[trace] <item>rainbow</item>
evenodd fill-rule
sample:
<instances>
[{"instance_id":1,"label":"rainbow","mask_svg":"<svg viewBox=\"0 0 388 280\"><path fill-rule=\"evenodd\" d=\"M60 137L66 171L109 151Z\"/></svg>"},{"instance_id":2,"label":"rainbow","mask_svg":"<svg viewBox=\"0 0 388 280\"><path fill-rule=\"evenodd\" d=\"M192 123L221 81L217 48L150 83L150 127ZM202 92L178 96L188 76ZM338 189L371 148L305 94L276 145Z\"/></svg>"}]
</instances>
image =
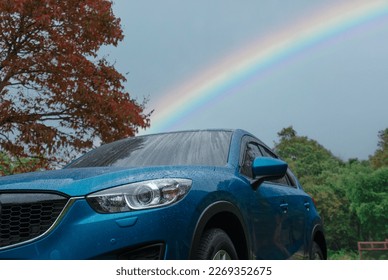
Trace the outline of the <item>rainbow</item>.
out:
<instances>
[{"instance_id":1,"label":"rainbow","mask_svg":"<svg viewBox=\"0 0 388 280\"><path fill-rule=\"evenodd\" d=\"M327 41L346 32L375 20L388 18L388 2L376 0L348 1L340 5L335 4L295 23L280 31L267 37L259 39L251 43L246 47L228 56L181 85L169 91L160 98L151 104L155 110L151 118L151 126L148 132L159 132L169 130L202 107L207 105L228 94L234 88L238 87L259 75L265 70L281 63L301 52Z\"/></svg>"}]
</instances>

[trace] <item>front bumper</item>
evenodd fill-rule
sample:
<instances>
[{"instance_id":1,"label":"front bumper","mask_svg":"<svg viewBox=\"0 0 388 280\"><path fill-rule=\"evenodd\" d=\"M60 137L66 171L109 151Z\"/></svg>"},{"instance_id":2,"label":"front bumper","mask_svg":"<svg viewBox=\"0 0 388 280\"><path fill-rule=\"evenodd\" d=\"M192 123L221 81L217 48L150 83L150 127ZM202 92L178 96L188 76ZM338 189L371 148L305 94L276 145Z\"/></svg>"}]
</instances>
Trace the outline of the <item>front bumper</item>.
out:
<instances>
[{"instance_id":1,"label":"front bumper","mask_svg":"<svg viewBox=\"0 0 388 280\"><path fill-rule=\"evenodd\" d=\"M71 198L63 213L52 229L38 238L10 247L0 249L0 259L125 259L188 259L193 229L190 225L190 213L182 212L182 207L188 209L183 200L176 204L170 206L146 210L112 214L98 214L89 205L84 198Z\"/></svg>"}]
</instances>

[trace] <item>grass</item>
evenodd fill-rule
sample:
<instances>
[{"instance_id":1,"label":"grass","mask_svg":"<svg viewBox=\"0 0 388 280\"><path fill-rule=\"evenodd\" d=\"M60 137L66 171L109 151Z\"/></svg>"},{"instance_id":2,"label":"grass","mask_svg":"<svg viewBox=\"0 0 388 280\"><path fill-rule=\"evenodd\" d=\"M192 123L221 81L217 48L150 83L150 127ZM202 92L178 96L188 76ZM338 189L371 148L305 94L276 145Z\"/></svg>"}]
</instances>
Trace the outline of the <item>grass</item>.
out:
<instances>
[{"instance_id":1,"label":"grass","mask_svg":"<svg viewBox=\"0 0 388 280\"><path fill-rule=\"evenodd\" d=\"M360 260L360 255L358 251L351 251L347 250L333 251L329 250L328 253L328 259L331 260ZM388 251L363 251L362 254L362 260L388 260Z\"/></svg>"},{"instance_id":2,"label":"grass","mask_svg":"<svg viewBox=\"0 0 388 280\"><path fill-rule=\"evenodd\" d=\"M357 251L346 251L348 250L333 251L329 250L328 253L328 259L331 260L358 260L360 259L359 252Z\"/></svg>"}]
</instances>

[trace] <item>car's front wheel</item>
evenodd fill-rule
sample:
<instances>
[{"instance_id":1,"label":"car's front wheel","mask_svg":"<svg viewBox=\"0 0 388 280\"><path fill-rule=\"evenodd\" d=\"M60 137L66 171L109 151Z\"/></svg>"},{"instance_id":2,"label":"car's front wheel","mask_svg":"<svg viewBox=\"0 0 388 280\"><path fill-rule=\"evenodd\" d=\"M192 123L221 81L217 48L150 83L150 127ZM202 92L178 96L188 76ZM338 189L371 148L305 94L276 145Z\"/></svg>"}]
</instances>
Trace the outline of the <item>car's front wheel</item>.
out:
<instances>
[{"instance_id":1,"label":"car's front wheel","mask_svg":"<svg viewBox=\"0 0 388 280\"><path fill-rule=\"evenodd\" d=\"M196 251L195 259L206 260L234 260L238 259L237 253L234 247L233 243L227 234L221 229L215 228L211 228L213 229L206 230L203 234L201 238L200 243Z\"/></svg>"}]
</instances>

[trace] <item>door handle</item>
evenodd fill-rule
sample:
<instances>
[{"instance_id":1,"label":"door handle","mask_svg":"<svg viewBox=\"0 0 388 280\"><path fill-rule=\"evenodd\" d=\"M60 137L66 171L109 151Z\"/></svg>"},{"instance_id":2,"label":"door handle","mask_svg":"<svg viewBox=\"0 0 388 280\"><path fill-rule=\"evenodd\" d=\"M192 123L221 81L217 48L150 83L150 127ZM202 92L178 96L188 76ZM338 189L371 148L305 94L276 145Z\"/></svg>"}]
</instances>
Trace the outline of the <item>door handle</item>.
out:
<instances>
[{"instance_id":1,"label":"door handle","mask_svg":"<svg viewBox=\"0 0 388 280\"><path fill-rule=\"evenodd\" d=\"M287 213L288 209L288 203L283 202L283 203L280 204L280 207L282 211L284 214Z\"/></svg>"}]
</instances>

